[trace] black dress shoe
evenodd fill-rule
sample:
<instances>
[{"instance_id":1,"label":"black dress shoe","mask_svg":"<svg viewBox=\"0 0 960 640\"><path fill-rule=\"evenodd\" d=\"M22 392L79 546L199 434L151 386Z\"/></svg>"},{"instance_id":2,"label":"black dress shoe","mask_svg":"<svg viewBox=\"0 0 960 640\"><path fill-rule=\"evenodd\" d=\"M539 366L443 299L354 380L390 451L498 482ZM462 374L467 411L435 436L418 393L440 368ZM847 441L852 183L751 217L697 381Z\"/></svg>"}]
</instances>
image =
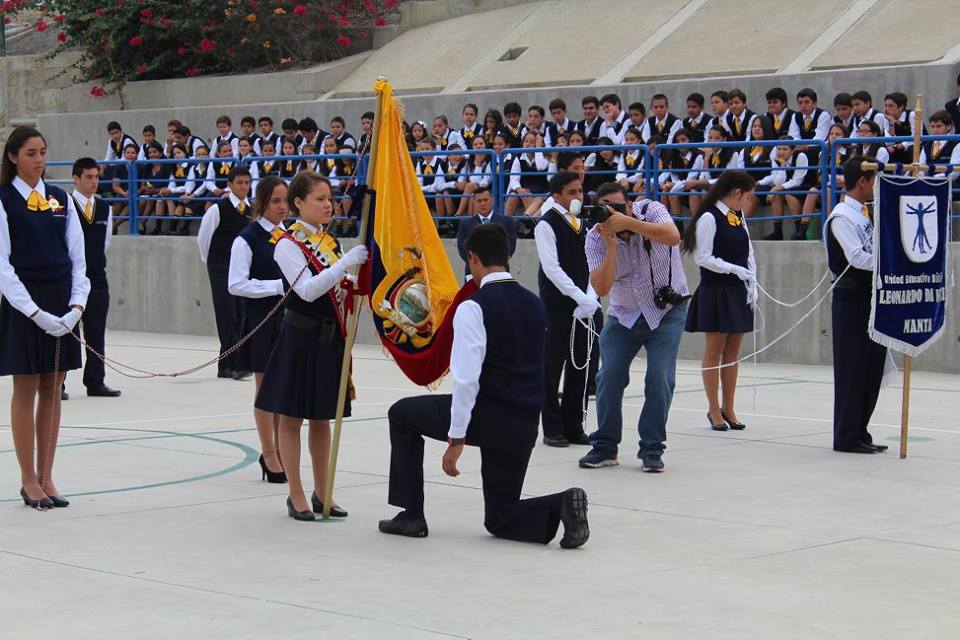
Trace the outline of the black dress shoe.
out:
<instances>
[{"instance_id":1,"label":"black dress shoe","mask_svg":"<svg viewBox=\"0 0 960 640\"><path fill-rule=\"evenodd\" d=\"M313 512L318 514L322 514L324 509L324 504L318 497L315 491L314 491L311 497ZM331 517L345 518L349 515L347 511L338 506L332 506L330 512Z\"/></svg>"},{"instance_id":2,"label":"black dress shoe","mask_svg":"<svg viewBox=\"0 0 960 640\"><path fill-rule=\"evenodd\" d=\"M261 454L258 461L262 471L262 481L266 481L270 483L282 484L288 482L284 471L282 470L278 472L271 471L267 466L263 455Z\"/></svg>"},{"instance_id":3,"label":"black dress shoe","mask_svg":"<svg viewBox=\"0 0 960 640\"><path fill-rule=\"evenodd\" d=\"M544 436L543 443L548 446L562 448L570 446L570 442L565 436L559 435L561 436Z\"/></svg>"},{"instance_id":4,"label":"black dress shoe","mask_svg":"<svg viewBox=\"0 0 960 640\"><path fill-rule=\"evenodd\" d=\"M856 453L863 454L873 454L878 451L872 446L862 442L858 442L848 447L834 447L834 450L838 452Z\"/></svg>"},{"instance_id":5,"label":"black dress shoe","mask_svg":"<svg viewBox=\"0 0 960 640\"><path fill-rule=\"evenodd\" d=\"M727 417L725 413L721 410L721 415L724 420L731 430L744 430L746 427L746 425L742 423L733 421Z\"/></svg>"},{"instance_id":6,"label":"black dress shoe","mask_svg":"<svg viewBox=\"0 0 960 640\"><path fill-rule=\"evenodd\" d=\"M93 397L118 397L121 395L121 391L113 389L105 384L102 384L97 387L87 387L87 395Z\"/></svg>"},{"instance_id":7,"label":"black dress shoe","mask_svg":"<svg viewBox=\"0 0 960 640\"><path fill-rule=\"evenodd\" d=\"M58 508L64 508L69 507L70 503L68 500L60 496L51 496L47 496L52 503L52 506Z\"/></svg>"},{"instance_id":8,"label":"black dress shoe","mask_svg":"<svg viewBox=\"0 0 960 640\"><path fill-rule=\"evenodd\" d=\"M45 496L43 498L36 500L30 498L23 487L21 487L20 493L25 505L38 510L46 510L54 507L54 503L49 497Z\"/></svg>"},{"instance_id":9,"label":"black dress shoe","mask_svg":"<svg viewBox=\"0 0 960 640\"><path fill-rule=\"evenodd\" d=\"M889 447L885 445L870 443L868 446L872 447L877 453L886 451Z\"/></svg>"},{"instance_id":10,"label":"black dress shoe","mask_svg":"<svg viewBox=\"0 0 960 640\"><path fill-rule=\"evenodd\" d=\"M235 373L233 370L225 369L218 370L217 378L224 379L234 379Z\"/></svg>"},{"instance_id":11,"label":"black dress shoe","mask_svg":"<svg viewBox=\"0 0 960 640\"><path fill-rule=\"evenodd\" d=\"M707 418L711 429L715 431L728 431L728 426L726 422L714 423L711 418L709 413L707 413Z\"/></svg>"},{"instance_id":12,"label":"black dress shoe","mask_svg":"<svg viewBox=\"0 0 960 640\"><path fill-rule=\"evenodd\" d=\"M591 445L589 438L583 431L574 436L567 436L568 444L575 445Z\"/></svg>"},{"instance_id":13,"label":"black dress shoe","mask_svg":"<svg viewBox=\"0 0 960 640\"><path fill-rule=\"evenodd\" d=\"M561 513L561 521L564 527L564 533L560 541L560 546L565 549L575 548L583 545L589 538L590 532L587 517L587 494L582 488L572 488L564 492Z\"/></svg>"},{"instance_id":14,"label":"black dress shoe","mask_svg":"<svg viewBox=\"0 0 960 640\"><path fill-rule=\"evenodd\" d=\"M69 393L64 389L62 389L61 392L60 397L61 401L65 401L69 400Z\"/></svg>"},{"instance_id":15,"label":"black dress shoe","mask_svg":"<svg viewBox=\"0 0 960 640\"><path fill-rule=\"evenodd\" d=\"M243 380L253 375L253 372L244 370L237 370L233 372L233 380Z\"/></svg>"},{"instance_id":16,"label":"black dress shoe","mask_svg":"<svg viewBox=\"0 0 960 640\"><path fill-rule=\"evenodd\" d=\"M294 506L290 497L288 497L286 502L288 511L288 516L299 521L315 521L316 519L314 515L311 511L297 511Z\"/></svg>"},{"instance_id":17,"label":"black dress shoe","mask_svg":"<svg viewBox=\"0 0 960 640\"><path fill-rule=\"evenodd\" d=\"M428 529L426 521L423 517L411 516L404 512L402 512L392 519L379 521L379 531L386 534L399 535L408 537L421 538L427 537L428 533Z\"/></svg>"}]
</instances>

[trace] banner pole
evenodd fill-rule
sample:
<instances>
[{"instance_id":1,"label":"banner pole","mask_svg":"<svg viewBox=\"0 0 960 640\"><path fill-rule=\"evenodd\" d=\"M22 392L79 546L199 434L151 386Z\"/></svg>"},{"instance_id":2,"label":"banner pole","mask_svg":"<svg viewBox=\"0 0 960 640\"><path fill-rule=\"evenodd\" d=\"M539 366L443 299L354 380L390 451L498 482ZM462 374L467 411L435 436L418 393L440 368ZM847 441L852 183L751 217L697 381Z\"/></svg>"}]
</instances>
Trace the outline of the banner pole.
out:
<instances>
[{"instance_id":1,"label":"banner pole","mask_svg":"<svg viewBox=\"0 0 960 640\"><path fill-rule=\"evenodd\" d=\"M904 361L901 418L900 449L899 458L904 460L907 456L909 421L910 399L912 366L912 359L911 355L904 355ZM919 165L921 146L921 134L923 127L922 95L918 95L916 99L913 150L913 166L910 173L914 176L919 175Z\"/></svg>"},{"instance_id":2,"label":"banner pole","mask_svg":"<svg viewBox=\"0 0 960 640\"><path fill-rule=\"evenodd\" d=\"M347 330L339 384L335 419L323 501L323 520L329 519L332 506L332 498L345 408L346 396L349 392L350 374L352 359L352 351L358 329L359 319L364 297L353 294L353 311L347 319ZM368 190L364 195L358 234L359 241L364 242L367 234L372 197L369 191L379 145L378 129L381 125L383 98L382 94L378 96L371 136L367 175L365 180ZM381 76L381 80L387 79Z\"/></svg>"}]
</instances>

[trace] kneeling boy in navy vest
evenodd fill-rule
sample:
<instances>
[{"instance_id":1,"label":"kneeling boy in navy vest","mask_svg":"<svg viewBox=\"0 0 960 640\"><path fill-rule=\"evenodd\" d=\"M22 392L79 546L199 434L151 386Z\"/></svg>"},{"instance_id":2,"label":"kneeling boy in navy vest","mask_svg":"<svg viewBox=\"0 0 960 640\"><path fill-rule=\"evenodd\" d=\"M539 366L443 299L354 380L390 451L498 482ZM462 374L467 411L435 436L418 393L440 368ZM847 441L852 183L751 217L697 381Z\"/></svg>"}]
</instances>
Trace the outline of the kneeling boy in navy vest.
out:
<instances>
[{"instance_id":1,"label":"kneeling boy in navy vest","mask_svg":"<svg viewBox=\"0 0 960 640\"><path fill-rule=\"evenodd\" d=\"M450 369L453 380L453 395L428 395L401 399L389 409L391 448L389 503L405 510L392 519L379 522L380 532L422 538L428 533L423 507L423 436L449 443L441 465L446 475L459 476L457 465L465 443L480 448L486 529L496 537L547 544L555 537L561 521L565 527L560 546L569 549L584 544L589 536L586 493L580 487L541 497L520 499L528 462L538 435L538 420L544 393L545 310L539 298L516 282L506 270L509 258L507 234L501 225L479 225L470 232L466 244L471 275L481 288L471 299L462 303L456 311Z\"/></svg>"}]
</instances>

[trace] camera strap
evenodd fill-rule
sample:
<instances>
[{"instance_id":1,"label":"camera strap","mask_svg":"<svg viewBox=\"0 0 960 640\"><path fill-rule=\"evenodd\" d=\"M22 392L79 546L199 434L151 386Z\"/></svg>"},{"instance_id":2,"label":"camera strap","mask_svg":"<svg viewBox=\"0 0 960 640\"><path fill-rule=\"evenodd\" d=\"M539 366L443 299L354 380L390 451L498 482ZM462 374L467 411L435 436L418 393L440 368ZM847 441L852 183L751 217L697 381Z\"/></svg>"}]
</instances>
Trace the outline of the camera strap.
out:
<instances>
[{"instance_id":1,"label":"camera strap","mask_svg":"<svg viewBox=\"0 0 960 640\"><path fill-rule=\"evenodd\" d=\"M643 245L648 255L648 265L650 273L651 284L655 290L658 288L656 283L652 265L652 242L648 239L644 238ZM668 275L668 286L672 287L672 258L673 246L669 246L669 252ZM643 206L640 213L641 216L645 216L646 210L651 201L647 201Z\"/></svg>"}]
</instances>

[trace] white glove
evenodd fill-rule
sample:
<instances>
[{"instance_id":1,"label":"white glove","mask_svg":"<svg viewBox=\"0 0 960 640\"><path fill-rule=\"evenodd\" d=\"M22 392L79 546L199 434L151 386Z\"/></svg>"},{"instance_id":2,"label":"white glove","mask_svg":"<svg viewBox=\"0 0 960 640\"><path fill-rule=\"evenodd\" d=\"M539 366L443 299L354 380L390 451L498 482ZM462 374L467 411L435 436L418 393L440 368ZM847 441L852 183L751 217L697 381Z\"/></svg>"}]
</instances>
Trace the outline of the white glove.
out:
<instances>
[{"instance_id":1,"label":"white glove","mask_svg":"<svg viewBox=\"0 0 960 640\"><path fill-rule=\"evenodd\" d=\"M600 309L600 302L594 297L588 296L577 306L577 311L581 314L583 319L587 319L592 318L596 311Z\"/></svg>"},{"instance_id":2,"label":"white glove","mask_svg":"<svg viewBox=\"0 0 960 640\"><path fill-rule=\"evenodd\" d=\"M746 282L746 302L748 306L754 307L758 299L758 288L757 281L752 278Z\"/></svg>"},{"instance_id":3,"label":"white glove","mask_svg":"<svg viewBox=\"0 0 960 640\"><path fill-rule=\"evenodd\" d=\"M368 260L369 252L366 246L361 244L354 247L347 252L340 260L337 264L342 264L345 270L353 267L362 265Z\"/></svg>"},{"instance_id":4,"label":"white glove","mask_svg":"<svg viewBox=\"0 0 960 640\"><path fill-rule=\"evenodd\" d=\"M72 308L69 312L60 318L59 322L68 329L68 333L73 330L82 317L82 311L76 308Z\"/></svg>"},{"instance_id":5,"label":"white glove","mask_svg":"<svg viewBox=\"0 0 960 640\"><path fill-rule=\"evenodd\" d=\"M583 307L578 306L574 309L573 314L573 318L577 320L583 321L587 321L593 315L586 312Z\"/></svg>"},{"instance_id":6,"label":"white glove","mask_svg":"<svg viewBox=\"0 0 960 640\"><path fill-rule=\"evenodd\" d=\"M47 333L55 336L60 335L64 335L64 333L56 333L64 330L60 322L61 319L49 313L42 310L40 310L31 318L36 325Z\"/></svg>"},{"instance_id":7,"label":"white glove","mask_svg":"<svg viewBox=\"0 0 960 640\"><path fill-rule=\"evenodd\" d=\"M749 270L745 267L737 265L733 265L730 273L734 275L747 284L753 277Z\"/></svg>"}]
</instances>

